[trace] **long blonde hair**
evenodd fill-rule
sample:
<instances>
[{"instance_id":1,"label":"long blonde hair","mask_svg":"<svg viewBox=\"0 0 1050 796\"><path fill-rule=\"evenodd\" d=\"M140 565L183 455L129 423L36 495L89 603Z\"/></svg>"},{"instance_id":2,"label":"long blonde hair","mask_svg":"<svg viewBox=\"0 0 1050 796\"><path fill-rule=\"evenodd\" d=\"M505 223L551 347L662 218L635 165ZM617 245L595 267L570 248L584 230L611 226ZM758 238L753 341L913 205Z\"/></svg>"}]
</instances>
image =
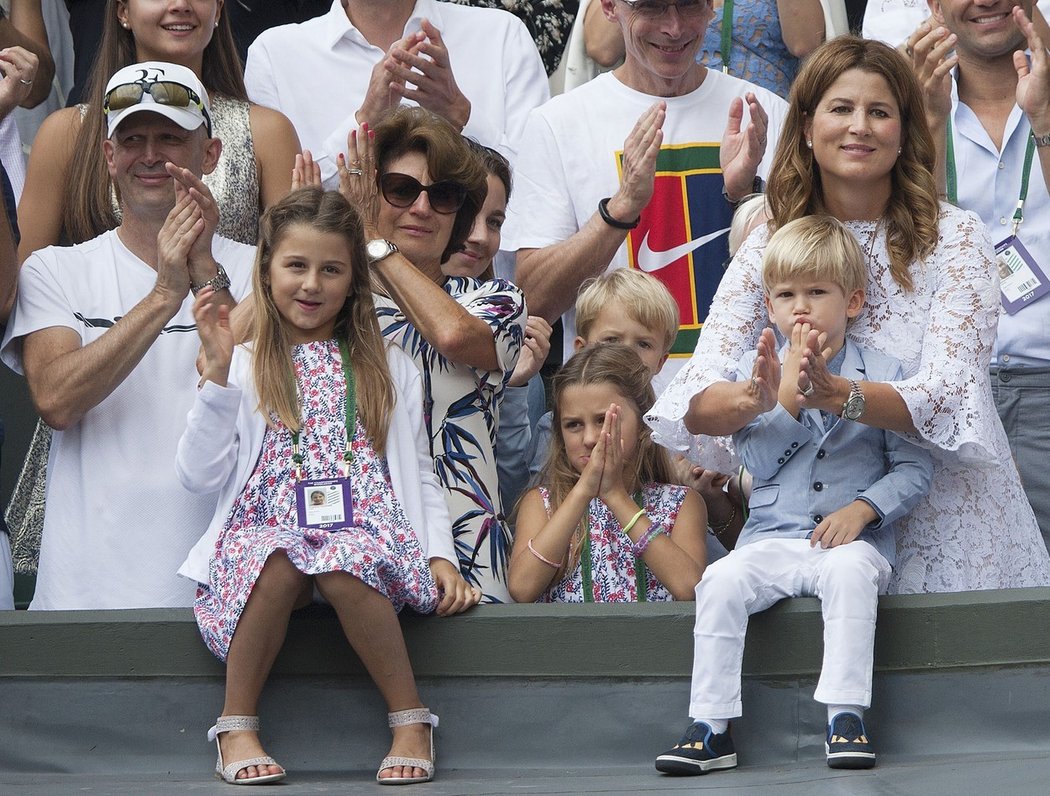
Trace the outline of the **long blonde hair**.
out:
<instances>
[{"instance_id":1,"label":"long blonde hair","mask_svg":"<svg viewBox=\"0 0 1050 796\"><path fill-rule=\"evenodd\" d=\"M385 352L386 344L380 331L371 293L371 278L365 248L363 224L357 210L338 192L309 187L289 194L266 211L260 221L260 235L253 278L251 324L248 338L251 344L255 385L260 401L259 408L272 426L271 412L288 428L296 431L300 425L300 410L296 392L290 339L272 296L269 274L275 249L291 226L301 224L321 233L335 233L345 237L351 252L351 291L335 321L336 338L347 342L356 383L358 415L376 451L383 454L395 396Z\"/></svg>"},{"instance_id":2,"label":"long blonde hair","mask_svg":"<svg viewBox=\"0 0 1050 796\"><path fill-rule=\"evenodd\" d=\"M935 149L926 118L921 91L913 71L900 53L885 44L852 36L840 36L822 45L806 60L794 82L789 97L789 109L774 158L767 189L771 231L801 216L826 212L818 165L805 142L806 122L812 118L822 97L842 74L852 69L878 75L885 79L899 107L901 122L901 151L891 171L892 191L883 219L886 225L891 274L898 285L907 291L912 288L911 263L929 256L939 239L938 225L939 207L934 176Z\"/></svg>"},{"instance_id":3,"label":"long blonde hair","mask_svg":"<svg viewBox=\"0 0 1050 796\"><path fill-rule=\"evenodd\" d=\"M654 442L642 419L656 400L651 383L652 374L631 347L616 342L591 346L575 354L555 375L552 384L554 409L550 450L537 482L548 489L552 512L561 504L580 477L568 458L561 430L564 394L569 387L609 384L633 405L623 409L636 411L641 434L634 460L634 472L624 474L627 484L635 483L640 487L648 483L674 483L670 459L666 450ZM586 512L578 525L571 541L564 572L572 572L579 561L588 523Z\"/></svg>"}]
</instances>

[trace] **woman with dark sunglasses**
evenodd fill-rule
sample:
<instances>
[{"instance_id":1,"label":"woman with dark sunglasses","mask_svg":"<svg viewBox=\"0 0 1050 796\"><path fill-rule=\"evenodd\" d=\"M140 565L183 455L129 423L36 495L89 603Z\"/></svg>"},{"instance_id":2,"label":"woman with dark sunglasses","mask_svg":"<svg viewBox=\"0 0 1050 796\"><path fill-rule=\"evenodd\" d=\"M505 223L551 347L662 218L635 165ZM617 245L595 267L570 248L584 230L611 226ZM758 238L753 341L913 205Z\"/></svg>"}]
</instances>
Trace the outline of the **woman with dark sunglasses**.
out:
<instances>
[{"instance_id":1,"label":"woman with dark sunglasses","mask_svg":"<svg viewBox=\"0 0 1050 796\"><path fill-rule=\"evenodd\" d=\"M505 574L511 540L500 499L494 448L499 419L499 401L521 351L527 315L522 291L503 279L481 282L470 277L444 275L441 264L462 247L486 195L486 169L459 133L446 120L420 108L402 107L382 121L374 131L364 127L350 134L347 157L340 160L340 190L360 207L365 223L369 258L378 281L375 301L383 335L409 353L422 373L425 411L435 474L445 489L462 573L468 582L481 588L486 602L509 602Z\"/></svg>"},{"instance_id":2,"label":"woman with dark sunglasses","mask_svg":"<svg viewBox=\"0 0 1050 796\"><path fill-rule=\"evenodd\" d=\"M288 192L292 166L300 145L294 129L283 113L248 103L242 67L222 0L188 0L182 3L157 3L146 0L107 0L101 43L84 95L87 104L59 110L44 120L34 143L19 211L22 238L19 251L21 261L38 248L58 243L80 243L118 225L118 210L102 153L104 88L109 77L128 64L146 61L163 61L183 65L195 72L209 93L214 118L212 134L224 141L223 153L215 173L204 177L221 211L218 234L254 246L258 235L258 219L261 212Z\"/></svg>"}]
</instances>

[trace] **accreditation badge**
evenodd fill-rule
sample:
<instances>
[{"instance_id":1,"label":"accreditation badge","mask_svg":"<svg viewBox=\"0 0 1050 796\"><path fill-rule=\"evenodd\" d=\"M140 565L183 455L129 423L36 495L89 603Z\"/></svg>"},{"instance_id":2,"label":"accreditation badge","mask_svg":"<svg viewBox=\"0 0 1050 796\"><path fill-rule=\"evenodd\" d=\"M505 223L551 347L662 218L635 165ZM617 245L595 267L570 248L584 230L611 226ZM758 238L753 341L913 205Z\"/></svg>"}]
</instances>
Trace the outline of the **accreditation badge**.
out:
<instances>
[{"instance_id":1,"label":"accreditation badge","mask_svg":"<svg viewBox=\"0 0 1050 796\"><path fill-rule=\"evenodd\" d=\"M1011 235L996 245L997 265L1001 282L1001 302L1007 313L1012 315L1050 292L1050 284L1033 257L1023 245L1017 236Z\"/></svg>"},{"instance_id":2,"label":"accreditation badge","mask_svg":"<svg viewBox=\"0 0 1050 796\"><path fill-rule=\"evenodd\" d=\"M350 482L348 478L331 478L329 479L308 479L299 481L296 485L296 497L298 521L301 528L328 531L339 530L353 525Z\"/></svg>"}]
</instances>

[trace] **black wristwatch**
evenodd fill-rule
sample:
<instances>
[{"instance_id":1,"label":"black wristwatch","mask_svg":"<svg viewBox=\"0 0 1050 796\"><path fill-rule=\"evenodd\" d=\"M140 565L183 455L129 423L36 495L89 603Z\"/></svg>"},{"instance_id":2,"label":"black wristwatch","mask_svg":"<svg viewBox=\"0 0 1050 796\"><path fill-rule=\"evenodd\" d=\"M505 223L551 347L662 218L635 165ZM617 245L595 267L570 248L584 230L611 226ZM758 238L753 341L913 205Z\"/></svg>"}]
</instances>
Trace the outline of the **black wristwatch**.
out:
<instances>
[{"instance_id":1,"label":"black wristwatch","mask_svg":"<svg viewBox=\"0 0 1050 796\"><path fill-rule=\"evenodd\" d=\"M857 421L861 418L865 410L865 398L857 381L850 379L850 392L842 408L841 417L846 420Z\"/></svg>"},{"instance_id":2,"label":"black wristwatch","mask_svg":"<svg viewBox=\"0 0 1050 796\"><path fill-rule=\"evenodd\" d=\"M757 173L753 181L751 194L745 196L738 200L732 200L728 195L727 189L723 179L722 195L726 202L735 209L736 207L752 195L762 193L765 187L765 183Z\"/></svg>"}]
</instances>

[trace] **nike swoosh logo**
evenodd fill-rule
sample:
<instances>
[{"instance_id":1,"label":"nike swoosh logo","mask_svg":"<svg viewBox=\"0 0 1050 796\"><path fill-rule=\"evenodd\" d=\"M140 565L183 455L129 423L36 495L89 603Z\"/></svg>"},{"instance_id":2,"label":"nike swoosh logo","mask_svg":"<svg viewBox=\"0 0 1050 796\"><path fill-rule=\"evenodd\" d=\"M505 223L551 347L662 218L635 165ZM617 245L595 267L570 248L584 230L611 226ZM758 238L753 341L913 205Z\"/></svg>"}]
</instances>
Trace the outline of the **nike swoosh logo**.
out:
<instances>
[{"instance_id":1,"label":"nike swoosh logo","mask_svg":"<svg viewBox=\"0 0 1050 796\"><path fill-rule=\"evenodd\" d=\"M647 231L641 243L637 256L637 264L639 269L648 273L662 269L684 256L729 232L728 227L700 237L665 251L655 251L650 248L648 240L649 231Z\"/></svg>"}]
</instances>

